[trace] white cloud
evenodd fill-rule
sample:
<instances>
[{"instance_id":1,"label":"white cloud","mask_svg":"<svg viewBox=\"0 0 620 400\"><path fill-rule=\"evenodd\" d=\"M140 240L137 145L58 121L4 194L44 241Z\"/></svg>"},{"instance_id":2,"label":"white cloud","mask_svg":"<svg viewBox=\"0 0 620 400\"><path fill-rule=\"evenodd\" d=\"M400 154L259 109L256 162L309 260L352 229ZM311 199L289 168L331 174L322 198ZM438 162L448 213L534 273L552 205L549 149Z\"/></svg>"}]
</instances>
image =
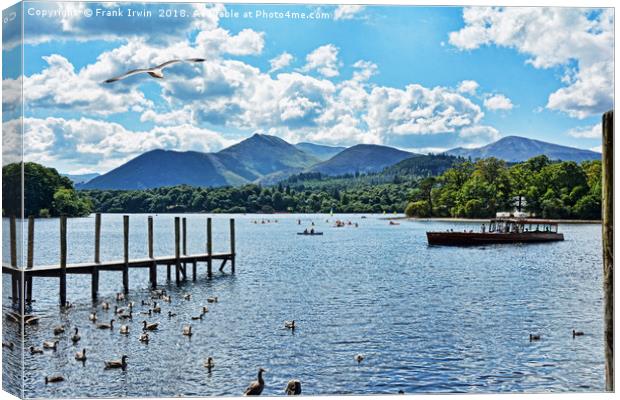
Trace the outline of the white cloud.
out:
<instances>
[{"instance_id":1,"label":"white cloud","mask_svg":"<svg viewBox=\"0 0 620 400\"><path fill-rule=\"evenodd\" d=\"M224 138L220 133L188 124L155 128L149 131L131 131L117 123L85 118L77 119L69 119L48 117L43 119L39 118L24 118L24 152L26 161L34 161L47 165L68 165L71 171L65 170L61 172L69 172L76 170L106 171L142 153L156 149L172 149L182 151L192 150L197 151L215 151L234 143L235 141ZM4 125L8 128L16 122Z\"/></svg>"},{"instance_id":2,"label":"white cloud","mask_svg":"<svg viewBox=\"0 0 620 400\"><path fill-rule=\"evenodd\" d=\"M271 69L268 71L271 73L286 67L294 60L294 57L290 54L286 52L283 52L283 53L274 58L269 61L270 63Z\"/></svg>"},{"instance_id":3,"label":"white cloud","mask_svg":"<svg viewBox=\"0 0 620 400\"><path fill-rule=\"evenodd\" d=\"M464 80L459 83L458 88L458 92L461 93L465 93L470 95L474 95L479 87L479 85L476 81L472 80Z\"/></svg>"},{"instance_id":4,"label":"white cloud","mask_svg":"<svg viewBox=\"0 0 620 400\"><path fill-rule=\"evenodd\" d=\"M44 109L67 110L103 115L124 112L135 107L139 109L150 106L151 102L145 98L143 93L134 88L105 86L98 80L91 79L86 68L76 72L72 64L64 57L56 54L43 57L48 66L39 73L24 77L24 103L27 111ZM3 83L10 87L20 83L9 79Z\"/></svg>"},{"instance_id":5,"label":"white cloud","mask_svg":"<svg viewBox=\"0 0 620 400\"><path fill-rule=\"evenodd\" d=\"M591 126L580 127L574 128L568 131L568 135L572 137L578 138L591 139L602 139L602 124L598 123Z\"/></svg>"},{"instance_id":6,"label":"white cloud","mask_svg":"<svg viewBox=\"0 0 620 400\"><path fill-rule=\"evenodd\" d=\"M526 61L536 68L562 67L567 71L562 79L565 86L550 94L546 107L552 110L558 110L578 119L604 112L613 107L613 55L614 33L614 9L597 10L581 8L561 7L548 8L542 7L472 7L464 9L463 16L465 25L461 30L450 33L450 44L464 50L472 50L485 45L495 45L514 49L531 57Z\"/></svg>"},{"instance_id":7,"label":"white cloud","mask_svg":"<svg viewBox=\"0 0 620 400\"><path fill-rule=\"evenodd\" d=\"M325 77L330 78L335 77L339 75L338 48L332 44L328 44L319 47L306 56L306 65L300 70L303 72L307 72L315 70Z\"/></svg>"},{"instance_id":8,"label":"white cloud","mask_svg":"<svg viewBox=\"0 0 620 400\"><path fill-rule=\"evenodd\" d=\"M460 146L465 147L478 147L496 141L501 137L499 132L495 127L484 125L473 125L461 129L459 133L459 138Z\"/></svg>"},{"instance_id":9,"label":"white cloud","mask_svg":"<svg viewBox=\"0 0 620 400\"><path fill-rule=\"evenodd\" d=\"M377 74L378 70L378 66L370 61L360 60L353 64L355 70L353 74L353 80L358 81L366 81L370 79L373 75Z\"/></svg>"},{"instance_id":10,"label":"white cloud","mask_svg":"<svg viewBox=\"0 0 620 400\"><path fill-rule=\"evenodd\" d=\"M484 106L489 110L495 111L500 110L511 110L513 107L512 101L504 95L500 94L494 94L496 95L491 95L487 97L484 101Z\"/></svg>"},{"instance_id":11,"label":"white cloud","mask_svg":"<svg viewBox=\"0 0 620 400\"><path fill-rule=\"evenodd\" d=\"M334 12L334 20L344 20L353 19L354 17L365 9L365 6L359 5L339 5Z\"/></svg>"}]
</instances>

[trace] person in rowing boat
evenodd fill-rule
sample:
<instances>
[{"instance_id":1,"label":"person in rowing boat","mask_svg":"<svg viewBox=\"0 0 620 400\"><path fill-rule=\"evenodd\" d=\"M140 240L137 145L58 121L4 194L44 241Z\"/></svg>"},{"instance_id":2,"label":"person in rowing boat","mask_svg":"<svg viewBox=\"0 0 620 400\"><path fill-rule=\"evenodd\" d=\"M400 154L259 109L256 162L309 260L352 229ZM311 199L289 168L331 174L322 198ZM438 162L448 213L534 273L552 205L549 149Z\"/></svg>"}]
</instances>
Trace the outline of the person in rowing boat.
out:
<instances>
[{"instance_id":1,"label":"person in rowing boat","mask_svg":"<svg viewBox=\"0 0 620 400\"><path fill-rule=\"evenodd\" d=\"M310 231L310 233L312 236L315 232L313 227Z\"/></svg>"},{"instance_id":2,"label":"person in rowing boat","mask_svg":"<svg viewBox=\"0 0 620 400\"><path fill-rule=\"evenodd\" d=\"M303 233L306 234L308 234L308 229L306 228Z\"/></svg>"}]
</instances>

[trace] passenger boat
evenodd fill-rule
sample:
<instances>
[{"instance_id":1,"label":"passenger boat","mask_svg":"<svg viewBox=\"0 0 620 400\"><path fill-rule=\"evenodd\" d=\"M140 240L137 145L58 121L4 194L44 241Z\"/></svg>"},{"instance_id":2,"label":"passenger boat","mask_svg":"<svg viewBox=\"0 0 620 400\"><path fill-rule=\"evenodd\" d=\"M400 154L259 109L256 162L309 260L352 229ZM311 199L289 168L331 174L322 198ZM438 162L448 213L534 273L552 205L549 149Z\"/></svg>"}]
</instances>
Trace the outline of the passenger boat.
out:
<instances>
[{"instance_id":1,"label":"passenger boat","mask_svg":"<svg viewBox=\"0 0 620 400\"><path fill-rule=\"evenodd\" d=\"M565 240L563 234L558 232L558 223L550 220L526 218L496 218L489 221L488 230L484 223L479 232L474 232L473 230L458 232L451 230L443 232L426 232L429 245L462 246L492 244L517 243L535 243L559 241Z\"/></svg>"}]
</instances>

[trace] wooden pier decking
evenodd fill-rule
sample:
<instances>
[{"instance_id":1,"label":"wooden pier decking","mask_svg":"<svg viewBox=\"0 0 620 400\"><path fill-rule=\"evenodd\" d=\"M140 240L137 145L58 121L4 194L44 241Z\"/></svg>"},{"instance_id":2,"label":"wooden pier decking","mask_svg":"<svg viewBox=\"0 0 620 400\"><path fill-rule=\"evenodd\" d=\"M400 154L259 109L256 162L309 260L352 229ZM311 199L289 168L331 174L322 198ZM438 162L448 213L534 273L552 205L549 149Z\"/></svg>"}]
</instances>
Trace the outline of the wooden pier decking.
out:
<instances>
[{"instance_id":1,"label":"wooden pier decking","mask_svg":"<svg viewBox=\"0 0 620 400\"><path fill-rule=\"evenodd\" d=\"M188 266L192 265L192 279L196 280L198 263L205 263L207 267L207 276L212 277L213 260L221 262L219 268L221 272L229 261L231 266L231 272L235 273L235 220L230 218L230 253L213 253L212 232L212 218L206 218L206 253L187 255L187 218L175 217L174 224L175 254L155 257L153 250L153 217L148 216L148 238L147 242L148 254L145 258L129 260L129 215L123 215L123 239L124 256L122 260L100 261L101 229L101 214L95 214L94 259L92 263L67 264L67 220L64 216L60 218L60 257L59 264L34 266L34 217L28 217L27 259L25 268L20 268L17 263L16 217L10 217L10 241L11 263L2 265L2 273L12 275L12 294L11 299L14 305L19 305L22 310L24 305L32 301L33 277L59 277L59 297L61 306L66 305L66 274L91 274L91 294L93 301L97 300L99 284L99 271L117 271L122 273L123 292L127 294L129 290L129 268L148 268L151 288L157 287L157 267L165 264L167 268L167 280L171 282L173 265L175 270L175 280L177 285L188 278Z\"/></svg>"}]
</instances>

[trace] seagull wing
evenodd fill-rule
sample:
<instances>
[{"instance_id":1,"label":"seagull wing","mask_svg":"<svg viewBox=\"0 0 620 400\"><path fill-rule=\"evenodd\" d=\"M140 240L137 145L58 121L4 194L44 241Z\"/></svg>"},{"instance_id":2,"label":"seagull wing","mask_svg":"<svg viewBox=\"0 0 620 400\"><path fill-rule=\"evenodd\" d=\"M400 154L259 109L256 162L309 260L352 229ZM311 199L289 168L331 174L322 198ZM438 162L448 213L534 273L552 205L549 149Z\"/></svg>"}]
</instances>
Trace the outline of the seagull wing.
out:
<instances>
[{"instance_id":1,"label":"seagull wing","mask_svg":"<svg viewBox=\"0 0 620 400\"><path fill-rule=\"evenodd\" d=\"M207 60L203 58L190 58L188 59L175 59L171 60L159 65L152 69L163 69L171 65L178 63L185 62L192 63L203 62Z\"/></svg>"},{"instance_id":2,"label":"seagull wing","mask_svg":"<svg viewBox=\"0 0 620 400\"><path fill-rule=\"evenodd\" d=\"M133 75L141 73L145 73L150 71L150 69L136 69L126 72L126 73L116 77L105 80L104 83L110 83L121 80Z\"/></svg>"}]
</instances>

